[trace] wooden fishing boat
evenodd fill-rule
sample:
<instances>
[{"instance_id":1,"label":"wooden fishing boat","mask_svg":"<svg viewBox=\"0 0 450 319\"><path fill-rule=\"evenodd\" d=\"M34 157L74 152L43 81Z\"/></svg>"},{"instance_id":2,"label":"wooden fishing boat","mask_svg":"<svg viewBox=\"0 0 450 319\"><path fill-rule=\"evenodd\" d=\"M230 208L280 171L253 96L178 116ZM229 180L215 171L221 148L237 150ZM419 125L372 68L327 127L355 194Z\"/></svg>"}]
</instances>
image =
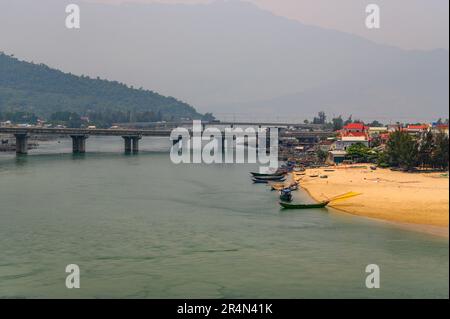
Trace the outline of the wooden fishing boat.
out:
<instances>
[{"instance_id":1,"label":"wooden fishing boat","mask_svg":"<svg viewBox=\"0 0 450 319\"><path fill-rule=\"evenodd\" d=\"M252 180L254 183L267 184L271 181L273 180L268 179L264 179L253 177ZM282 175L281 179L277 180L278 181L285 181L285 177L283 176Z\"/></svg>"},{"instance_id":2,"label":"wooden fishing boat","mask_svg":"<svg viewBox=\"0 0 450 319\"><path fill-rule=\"evenodd\" d=\"M334 197L322 202L314 204L294 204L283 202L279 202L279 203L283 208L288 209L310 209L323 208L325 207L332 202L334 203L335 202L348 199L357 196L361 195L361 193L352 192L348 192Z\"/></svg>"},{"instance_id":3,"label":"wooden fishing boat","mask_svg":"<svg viewBox=\"0 0 450 319\"><path fill-rule=\"evenodd\" d=\"M277 182L285 179L285 176L283 175L279 176L256 176L252 177L252 178L260 180L273 181L277 181Z\"/></svg>"},{"instance_id":4,"label":"wooden fishing boat","mask_svg":"<svg viewBox=\"0 0 450 319\"><path fill-rule=\"evenodd\" d=\"M261 173L251 172L250 174L255 177L272 177L283 176L286 174L283 172L267 173L265 174Z\"/></svg>"},{"instance_id":5,"label":"wooden fishing boat","mask_svg":"<svg viewBox=\"0 0 450 319\"><path fill-rule=\"evenodd\" d=\"M285 209L315 209L322 208L326 207L329 203L329 201L325 201L320 203L314 204L293 204L285 202L279 202L280 205Z\"/></svg>"}]
</instances>

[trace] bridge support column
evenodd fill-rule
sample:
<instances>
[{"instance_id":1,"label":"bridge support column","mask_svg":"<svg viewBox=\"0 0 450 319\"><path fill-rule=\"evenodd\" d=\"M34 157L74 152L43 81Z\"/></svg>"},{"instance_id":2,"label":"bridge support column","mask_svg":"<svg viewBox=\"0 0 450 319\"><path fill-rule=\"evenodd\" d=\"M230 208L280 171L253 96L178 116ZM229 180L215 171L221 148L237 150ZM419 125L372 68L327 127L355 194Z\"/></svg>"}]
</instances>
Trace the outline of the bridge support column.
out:
<instances>
[{"instance_id":1,"label":"bridge support column","mask_svg":"<svg viewBox=\"0 0 450 319\"><path fill-rule=\"evenodd\" d=\"M141 138L141 136L122 136L122 137L124 140L124 147L125 153L129 153L133 152L134 153L138 153L139 151L139 141Z\"/></svg>"},{"instance_id":2,"label":"bridge support column","mask_svg":"<svg viewBox=\"0 0 450 319\"><path fill-rule=\"evenodd\" d=\"M122 137L124 140L124 150L126 154L131 153L132 149L132 141L130 136L122 136Z\"/></svg>"},{"instance_id":3,"label":"bridge support column","mask_svg":"<svg viewBox=\"0 0 450 319\"><path fill-rule=\"evenodd\" d=\"M14 134L14 135L16 139L16 154L27 154L28 152L28 135L25 133L20 133L18 134Z\"/></svg>"},{"instance_id":4,"label":"bridge support column","mask_svg":"<svg viewBox=\"0 0 450 319\"><path fill-rule=\"evenodd\" d=\"M73 153L76 154L82 154L86 152L86 139L89 137L86 135L71 135L73 148Z\"/></svg>"},{"instance_id":5,"label":"bridge support column","mask_svg":"<svg viewBox=\"0 0 450 319\"><path fill-rule=\"evenodd\" d=\"M133 153L138 153L139 151L139 140L142 138L139 136L134 136L130 139L132 139L132 149Z\"/></svg>"},{"instance_id":6,"label":"bridge support column","mask_svg":"<svg viewBox=\"0 0 450 319\"><path fill-rule=\"evenodd\" d=\"M222 133L221 146L222 154L224 154L226 149L226 137L224 132Z\"/></svg>"}]
</instances>

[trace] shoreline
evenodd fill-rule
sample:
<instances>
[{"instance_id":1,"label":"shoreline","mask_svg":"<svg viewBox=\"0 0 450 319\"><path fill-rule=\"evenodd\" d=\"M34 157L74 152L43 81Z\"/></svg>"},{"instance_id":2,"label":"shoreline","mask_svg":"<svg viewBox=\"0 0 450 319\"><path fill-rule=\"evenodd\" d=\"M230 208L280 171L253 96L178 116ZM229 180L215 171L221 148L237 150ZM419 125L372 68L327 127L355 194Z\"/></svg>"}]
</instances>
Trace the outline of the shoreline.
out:
<instances>
[{"instance_id":1,"label":"shoreline","mask_svg":"<svg viewBox=\"0 0 450 319\"><path fill-rule=\"evenodd\" d=\"M318 202L336 195L350 191L362 193L363 195L329 205L333 209L343 213L357 216L392 225L404 229L428 234L449 239L448 178L442 178L436 173L423 175L395 172L385 169L370 170L367 164L367 168L331 167L324 169L307 169L305 177L300 182L301 188L306 191L311 198ZM322 179L317 177L313 178L309 175L327 175L329 178ZM436 195L436 200L428 196L430 192ZM421 206L417 205L417 201L422 201ZM436 178L436 180L426 180L429 178ZM368 180L368 176L373 177Z\"/></svg>"}]
</instances>

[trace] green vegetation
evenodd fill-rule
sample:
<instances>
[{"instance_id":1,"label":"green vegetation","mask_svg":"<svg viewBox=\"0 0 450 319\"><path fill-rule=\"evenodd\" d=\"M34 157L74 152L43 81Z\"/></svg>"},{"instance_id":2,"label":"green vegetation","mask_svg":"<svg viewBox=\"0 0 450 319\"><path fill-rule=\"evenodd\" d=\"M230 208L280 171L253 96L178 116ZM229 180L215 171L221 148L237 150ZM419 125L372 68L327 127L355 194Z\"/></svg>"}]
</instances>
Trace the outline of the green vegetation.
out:
<instances>
[{"instance_id":1,"label":"green vegetation","mask_svg":"<svg viewBox=\"0 0 450 319\"><path fill-rule=\"evenodd\" d=\"M353 117L351 114L345 121L342 115L336 116L331 119L331 121L327 121L327 116L324 111L320 111L316 117L314 117L312 122L306 119L304 122L306 124L312 123L313 124L319 124L324 125L324 128L329 130L338 131L342 129L346 125L352 123L359 123L363 121L357 119L353 121ZM382 127L385 125L377 120L375 120L367 124L367 126L374 127Z\"/></svg>"},{"instance_id":2,"label":"green vegetation","mask_svg":"<svg viewBox=\"0 0 450 319\"><path fill-rule=\"evenodd\" d=\"M21 118L27 113L31 118L38 117L47 119L60 117L62 111L72 113L72 118L76 113L79 117L88 117L101 126L105 126L117 122L128 122L189 119L202 119L203 115L199 114L193 107L172 97L166 97L152 91L130 87L122 83L99 79L93 79L86 76L77 76L59 71L42 64L36 64L24 62L0 52L0 119L21 122L32 122L29 118ZM213 119L212 114L207 114L208 119Z\"/></svg>"},{"instance_id":3,"label":"green vegetation","mask_svg":"<svg viewBox=\"0 0 450 319\"><path fill-rule=\"evenodd\" d=\"M445 133L433 134L430 132L425 133L418 140L405 132L401 131L397 131L391 134L385 150L379 157L379 162L381 166L399 167L408 170L418 167L438 169L449 169L449 138Z\"/></svg>"},{"instance_id":4,"label":"green vegetation","mask_svg":"<svg viewBox=\"0 0 450 319\"><path fill-rule=\"evenodd\" d=\"M316 153L317 157L319 161L319 162L323 163L327 160L328 154L329 153L321 149L318 149Z\"/></svg>"},{"instance_id":5,"label":"green vegetation","mask_svg":"<svg viewBox=\"0 0 450 319\"><path fill-rule=\"evenodd\" d=\"M367 163L372 162L376 162L379 156L378 152L376 150L372 149L361 143L355 143L347 148L347 157L357 162L363 162Z\"/></svg>"}]
</instances>

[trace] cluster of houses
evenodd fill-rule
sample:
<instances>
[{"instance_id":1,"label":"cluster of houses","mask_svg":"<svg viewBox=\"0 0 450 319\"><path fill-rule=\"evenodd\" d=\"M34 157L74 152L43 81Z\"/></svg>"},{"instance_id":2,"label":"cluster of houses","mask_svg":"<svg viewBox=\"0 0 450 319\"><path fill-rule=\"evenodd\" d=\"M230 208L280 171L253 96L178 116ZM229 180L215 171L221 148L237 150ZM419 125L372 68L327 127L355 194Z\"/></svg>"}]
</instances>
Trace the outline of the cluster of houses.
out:
<instances>
[{"instance_id":1,"label":"cluster of houses","mask_svg":"<svg viewBox=\"0 0 450 319\"><path fill-rule=\"evenodd\" d=\"M375 140L382 148L389 139L390 134L396 131L400 130L416 136L424 133L430 131L434 133L444 133L449 135L449 125L447 124L436 123L430 124L408 125L404 126L400 124L389 125L385 127L371 127L367 126L363 123L349 123L342 128L337 134L336 138L321 142L319 147L323 150L329 152L329 160L337 164L344 162L347 155L347 149L352 145L359 143L372 148Z\"/></svg>"}]
</instances>

